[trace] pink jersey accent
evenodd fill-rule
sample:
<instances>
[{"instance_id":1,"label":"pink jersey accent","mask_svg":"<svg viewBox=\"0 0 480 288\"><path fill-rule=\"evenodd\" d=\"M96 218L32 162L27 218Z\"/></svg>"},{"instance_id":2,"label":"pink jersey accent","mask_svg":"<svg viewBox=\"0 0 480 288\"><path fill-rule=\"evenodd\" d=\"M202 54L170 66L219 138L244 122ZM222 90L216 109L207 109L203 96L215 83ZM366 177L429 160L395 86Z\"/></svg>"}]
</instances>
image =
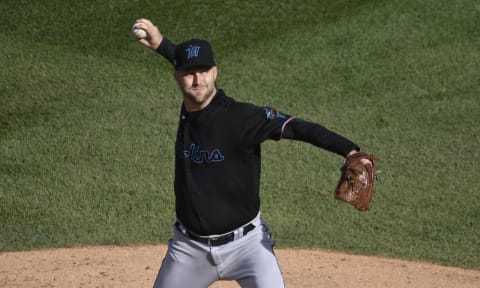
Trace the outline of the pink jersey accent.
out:
<instances>
[{"instance_id":1,"label":"pink jersey accent","mask_svg":"<svg viewBox=\"0 0 480 288\"><path fill-rule=\"evenodd\" d=\"M286 120L282 126L281 130L280 139L282 139L284 135L285 129L288 123L293 120L297 118L294 117L289 118L287 121Z\"/></svg>"}]
</instances>

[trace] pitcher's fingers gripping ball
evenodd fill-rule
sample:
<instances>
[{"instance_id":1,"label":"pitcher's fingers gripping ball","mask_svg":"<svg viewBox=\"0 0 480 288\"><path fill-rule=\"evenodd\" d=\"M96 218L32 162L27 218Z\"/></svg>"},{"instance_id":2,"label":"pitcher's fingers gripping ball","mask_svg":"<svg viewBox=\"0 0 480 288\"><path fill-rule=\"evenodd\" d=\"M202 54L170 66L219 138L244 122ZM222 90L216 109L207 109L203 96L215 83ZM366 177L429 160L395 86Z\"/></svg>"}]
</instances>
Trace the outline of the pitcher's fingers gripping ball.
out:
<instances>
[{"instance_id":1,"label":"pitcher's fingers gripping ball","mask_svg":"<svg viewBox=\"0 0 480 288\"><path fill-rule=\"evenodd\" d=\"M141 18L136 20L135 24L132 27L132 33L135 38L142 44L147 47L154 50L158 48L160 44L163 40L163 36L157 26L156 26L148 19Z\"/></svg>"},{"instance_id":2,"label":"pitcher's fingers gripping ball","mask_svg":"<svg viewBox=\"0 0 480 288\"><path fill-rule=\"evenodd\" d=\"M135 38L140 39L144 39L148 37L147 32L143 29L139 27L141 26L137 24L137 23L132 26L132 32Z\"/></svg>"},{"instance_id":3,"label":"pitcher's fingers gripping ball","mask_svg":"<svg viewBox=\"0 0 480 288\"><path fill-rule=\"evenodd\" d=\"M376 158L372 155L361 152L354 153L356 154L348 156L341 170L341 176L336 188L334 195L336 199L342 200L355 206L358 210L363 211L368 210L372 198L374 183L377 177L376 162Z\"/></svg>"}]
</instances>

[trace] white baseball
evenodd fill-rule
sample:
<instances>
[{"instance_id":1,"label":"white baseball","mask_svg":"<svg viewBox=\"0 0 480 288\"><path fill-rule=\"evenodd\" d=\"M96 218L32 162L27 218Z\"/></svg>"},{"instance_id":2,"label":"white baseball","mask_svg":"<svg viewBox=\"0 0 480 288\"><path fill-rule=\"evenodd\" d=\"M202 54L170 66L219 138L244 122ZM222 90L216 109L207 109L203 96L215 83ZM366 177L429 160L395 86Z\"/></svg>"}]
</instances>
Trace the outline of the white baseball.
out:
<instances>
[{"instance_id":1,"label":"white baseball","mask_svg":"<svg viewBox=\"0 0 480 288\"><path fill-rule=\"evenodd\" d=\"M147 34L145 30L140 28L137 28L135 24L132 28L132 32L134 36L138 39L143 39L147 38Z\"/></svg>"}]
</instances>

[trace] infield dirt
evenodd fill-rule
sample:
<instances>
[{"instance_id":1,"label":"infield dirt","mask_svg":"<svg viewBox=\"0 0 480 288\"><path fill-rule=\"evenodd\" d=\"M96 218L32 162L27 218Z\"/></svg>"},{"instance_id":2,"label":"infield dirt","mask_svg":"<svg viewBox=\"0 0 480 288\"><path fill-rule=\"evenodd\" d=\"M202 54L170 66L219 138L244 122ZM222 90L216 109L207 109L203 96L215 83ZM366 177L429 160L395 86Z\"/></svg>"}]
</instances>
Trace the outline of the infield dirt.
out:
<instances>
[{"instance_id":1,"label":"infield dirt","mask_svg":"<svg viewBox=\"0 0 480 288\"><path fill-rule=\"evenodd\" d=\"M88 247L31 251L27 252L9 252L0 254L0 287L136 287L152 287L157 272L166 250L166 245L156 246L102 247ZM277 249L276 252L283 272L287 287L340 287L344 288L362 287L366 288L381 287L463 288L480 287L480 270L468 270L425 263L375 257L353 255L317 250L297 250ZM217 282L212 287L222 287L226 288L239 287L235 282Z\"/></svg>"}]
</instances>

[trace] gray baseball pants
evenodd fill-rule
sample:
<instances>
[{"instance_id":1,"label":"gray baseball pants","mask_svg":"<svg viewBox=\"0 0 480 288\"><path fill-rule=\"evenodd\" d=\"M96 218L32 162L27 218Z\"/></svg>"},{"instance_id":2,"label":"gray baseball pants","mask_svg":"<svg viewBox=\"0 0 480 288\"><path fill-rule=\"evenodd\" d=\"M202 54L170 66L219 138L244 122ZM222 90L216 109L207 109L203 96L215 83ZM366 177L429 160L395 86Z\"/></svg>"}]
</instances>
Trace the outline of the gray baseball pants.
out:
<instances>
[{"instance_id":1,"label":"gray baseball pants","mask_svg":"<svg viewBox=\"0 0 480 288\"><path fill-rule=\"evenodd\" d=\"M285 286L278 262L273 250L274 242L271 238L271 233L259 214L252 222L256 228L241 238L242 231L234 231L237 239L220 246L211 246L193 240L182 233L183 227L174 227L174 236L169 241L168 249L153 288L206 288L217 280L234 280L243 288L281 288Z\"/></svg>"}]
</instances>

